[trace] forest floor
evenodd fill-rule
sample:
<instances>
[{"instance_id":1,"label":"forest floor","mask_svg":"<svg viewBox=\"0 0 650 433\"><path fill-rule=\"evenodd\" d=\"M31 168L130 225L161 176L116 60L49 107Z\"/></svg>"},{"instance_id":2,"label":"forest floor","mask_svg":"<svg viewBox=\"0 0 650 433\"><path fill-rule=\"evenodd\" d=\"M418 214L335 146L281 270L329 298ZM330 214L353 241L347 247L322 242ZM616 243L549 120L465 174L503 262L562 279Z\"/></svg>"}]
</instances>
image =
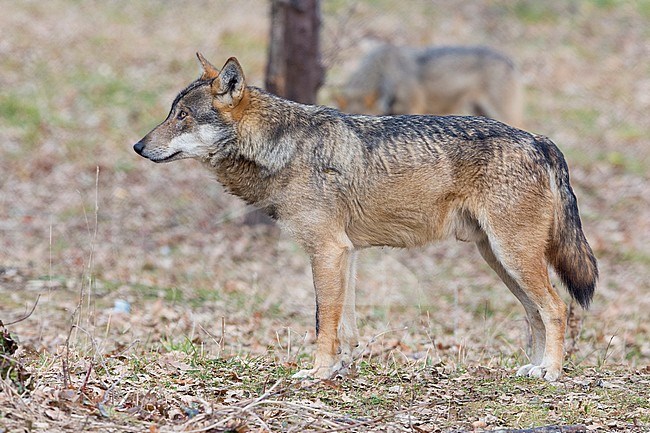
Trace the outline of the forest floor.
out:
<instances>
[{"instance_id":1,"label":"forest floor","mask_svg":"<svg viewBox=\"0 0 650 433\"><path fill-rule=\"evenodd\" d=\"M567 157L585 231L599 261L601 279L590 311L574 310L567 338L565 375L555 384L514 376L517 366L526 363L527 327L523 309L469 244L448 241L415 250L372 249L361 253L358 268L358 311L362 350L349 376L326 381L293 381L290 375L313 362L315 308L308 258L288 236L273 227L248 227L241 223L250 209L229 195L195 162L154 165L133 153L131 145L165 117L176 93L199 75L194 53L201 50L215 65L237 55L251 84L262 86L268 37L268 6L263 0L81 2L55 0L4 3L0 22L0 256L0 372L0 432L329 431L475 431L555 425L583 425L587 431L648 431L650 427L650 178L650 2L606 0L553 1L470 1L414 0L409 2L332 0L323 3L323 55L328 71L320 102L331 106L333 94L369 48L381 41L412 45L483 44L505 51L521 69L526 87L525 129L551 137Z\"/></svg>"}]
</instances>

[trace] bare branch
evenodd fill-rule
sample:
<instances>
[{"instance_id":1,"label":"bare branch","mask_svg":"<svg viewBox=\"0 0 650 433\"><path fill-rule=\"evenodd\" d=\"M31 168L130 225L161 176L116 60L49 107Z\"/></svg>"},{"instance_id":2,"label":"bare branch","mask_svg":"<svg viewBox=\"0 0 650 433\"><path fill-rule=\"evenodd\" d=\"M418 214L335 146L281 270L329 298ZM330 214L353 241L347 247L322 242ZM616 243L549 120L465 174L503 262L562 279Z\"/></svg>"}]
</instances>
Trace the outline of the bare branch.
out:
<instances>
[{"instance_id":1,"label":"bare branch","mask_svg":"<svg viewBox=\"0 0 650 433\"><path fill-rule=\"evenodd\" d=\"M2 321L0 321L0 326L4 326L4 327L8 326L13 325L20 322L25 320L31 316L35 309L40 299L40 295L39 293L35 302L30 311L23 316L18 319L11 321L7 323L2 323Z\"/></svg>"}]
</instances>

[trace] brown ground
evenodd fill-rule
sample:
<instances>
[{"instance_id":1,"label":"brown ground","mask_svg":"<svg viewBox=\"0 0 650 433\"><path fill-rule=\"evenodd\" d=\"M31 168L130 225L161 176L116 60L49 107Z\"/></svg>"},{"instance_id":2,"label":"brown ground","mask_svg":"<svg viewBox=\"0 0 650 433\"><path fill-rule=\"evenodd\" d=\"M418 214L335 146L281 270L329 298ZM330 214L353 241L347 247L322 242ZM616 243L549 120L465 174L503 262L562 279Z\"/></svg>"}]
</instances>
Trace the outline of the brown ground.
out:
<instances>
[{"instance_id":1,"label":"brown ground","mask_svg":"<svg viewBox=\"0 0 650 433\"><path fill-rule=\"evenodd\" d=\"M78 430L86 421L87 428L126 430L196 428L202 424L178 408L197 403L199 394L213 409L200 411L207 426L221 415L216 405L243 405L259 391L238 394L245 379L234 380L233 396L219 397L206 386L202 394L160 385L171 370L186 372L187 357L207 375L221 375L221 368L282 379L306 359L313 347L313 295L307 258L284 233L240 225L247 208L224 192L198 165L190 161L156 166L132 153L131 145L166 115L175 93L199 74L193 52L200 50L216 64L236 54L253 84L262 85L268 27L265 1L85 2L54 0L4 3L0 19L0 319L6 324L23 315L41 295L31 317L8 328L19 341L25 370L32 373L31 393L19 398L20 389L6 380L0 398L0 431L28 431ZM494 397L476 398L479 379L516 387L539 387L527 382L506 382L513 367L525 360L526 333L523 310L470 246L450 241L415 251L370 250L361 254L358 277L361 332L368 347L362 360L379 371L364 370L337 392L298 390L283 382L282 409L290 420L292 403L304 410L310 400L325 412L313 428L336 428L341 412L360 419L339 398L363 399L346 387L365 389L364 381L386 384L383 392L404 397L391 365L402 375L410 375L415 404L445 398L464 377L472 386L444 406L432 403L428 410L444 412L432 429L472 428L472 422L515 427L582 421L597 428L626 430L636 421L650 423L647 392L650 351L650 193L648 169L650 165L650 5L647 1L585 0L574 3L522 1L449 2L416 0L410 1L324 1L324 56L330 70L321 97L324 104L363 54L379 40L413 45L478 43L496 47L509 54L522 69L527 89L526 129L551 137L566 154L587 237L599 258L601 279L593 305L569 339L570 358L562 385L565 404L594 405L594 418L554 416L552 407L523 420L486 410ZM148 411L138 396L157 395L170 406L156 417L121 411L125 404ZM396 432L413 427L400 421L400 405L368 400L382 411L367 416L391 417ZM590 389L621 390L621 401L613 390L599 400L589 400ZM549 388L522 396L531 408ZM131 314L115 312L115 300L129 301ZM511 408L521 404L510 387L501 393L514 399ZM226 365L211 371L211 358ZM210 381L193 377L195 388Z\"/></svg>"}]
</instances>

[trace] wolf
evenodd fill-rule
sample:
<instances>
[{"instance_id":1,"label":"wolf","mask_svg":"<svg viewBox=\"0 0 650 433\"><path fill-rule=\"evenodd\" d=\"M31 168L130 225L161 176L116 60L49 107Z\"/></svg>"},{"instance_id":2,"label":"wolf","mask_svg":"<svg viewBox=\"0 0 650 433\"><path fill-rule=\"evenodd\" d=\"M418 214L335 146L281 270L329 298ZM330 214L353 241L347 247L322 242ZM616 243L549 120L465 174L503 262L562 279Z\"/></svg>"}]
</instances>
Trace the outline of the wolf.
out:
<instances>
[{"instance_id":1,"label":"wolf","mask_svg":"<svg viewBox=\"0 0 650 433\"><path fill-rule=\"evenodd\" d=\"M166 119L132 147L140 155L159 164L193 157L210 170L229 192L262 209L287 229L310 256L316 302L316 348L313 368L297 372L296 377L327 378L347 370L359 341L355 312L355 260L359 250L374 246L413 248L447 237L475 243L480 253L524 307L531 329L532 340L530 362L518 369L517 374L554 381L561 377L567 307L549 281L548 265L553 267L573 298L586 309L592 300L598 275L597 262L584 235L565 159L552 140L482 117L405 115L395 116L350 115L329 107L305 105L286 100L246 84L244 73L236 58L230 58L220 70L196 53L203 68L201 76L178 94Z\"/></svg>"},{"instance_id":2,"label":"wolf","mask_svg":"<svg viewBox=\"0 0 650 433\"><path fill-rule=\"evenodd\" d=\"M386 44L371 51L361 62L358 68L334 97L340 110L353 113L382 115L391 114L471 114L494 118L514 126L521 126L523 111L523 88L520 74L511 59L496 50L481 46L446 46L422 48L404 47Z\"/></svg>"}]
</instances>

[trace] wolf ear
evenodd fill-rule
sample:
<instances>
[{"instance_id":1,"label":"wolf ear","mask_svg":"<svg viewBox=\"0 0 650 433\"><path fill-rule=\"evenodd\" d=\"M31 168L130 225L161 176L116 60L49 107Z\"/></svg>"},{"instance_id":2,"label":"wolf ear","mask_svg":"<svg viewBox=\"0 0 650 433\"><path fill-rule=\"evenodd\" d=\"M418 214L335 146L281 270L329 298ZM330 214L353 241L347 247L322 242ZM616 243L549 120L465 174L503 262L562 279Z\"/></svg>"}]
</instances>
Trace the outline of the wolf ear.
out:
<instances>
[{"instance_id":1,"label":"wolf ear","mask_svg":"<svg viewBox=\"0 0 650 433\"><path fill-rule=\"evenodd\" d=\"M203 68L203 72L200 78L202 80L207 80L216 78L219 74L219 70L212 65L200 52L197 52L196 55Z\"/></svg>"},{"instance_id":2,"label":"wolf ear","mask_svg":"<svg viewBox=\"0 0 650 433\"><path fill-rule=\"evenodd\" d=\"M219 102L231 108L237 106L244 94L245 86L245 78L241 66L235 57L231 57L225 64L212 84L212 93Z\"/></svg>"}]
</instances>

